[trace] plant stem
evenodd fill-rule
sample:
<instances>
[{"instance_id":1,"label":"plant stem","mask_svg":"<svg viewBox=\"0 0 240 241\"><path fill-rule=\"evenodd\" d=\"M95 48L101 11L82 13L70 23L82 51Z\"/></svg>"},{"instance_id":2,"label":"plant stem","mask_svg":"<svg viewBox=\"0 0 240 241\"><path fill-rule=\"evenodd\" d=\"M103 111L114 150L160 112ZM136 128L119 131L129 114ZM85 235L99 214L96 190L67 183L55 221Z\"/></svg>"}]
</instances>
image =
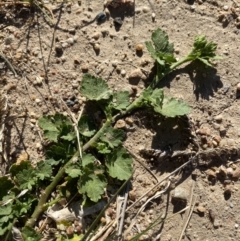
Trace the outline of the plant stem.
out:
<instances>
[{"instance_id":1,"label":"plant stem","mask_svg":"<svg viewBox=\"0 0 240 241\"><path fill-rule=\"evenodd\" d=\"M35 223L43 211L45 210L46 204L47 201L52 192L63 177L64 176L66 167L70 164L71 164L74 159L74 158L79 156L79 152L77 150L76 152L70 160L59 170L57 174L53 179L52 181L46 188L43 192L41 196L37 206L34 211L30 219L26 222L25 226L28 226L33 227ZM85 151L96 142L101 135L103 135L104 131L109 127L112 122L112 120L110 119L108 119L97 133L83 146L83 151Z\"/></svg>"},{"instance_id":2,"label":"plant stem","mask_svg":"<svg viewBox=\"0 0 240 241\"><path fill-rule=\"evenodd\" d=\"M98 132L84 145L82 149L84 150L82 151L85 151L96 142L99 138L104 132L106 129L106 128L110 126L112 122L112 119L107 119L107 121L106 121Z\"/></svg>"},{"instance_id":3,"label":"plant stem","mask_svg":"<svg viewBox=\"0 0 240 241\"><path fill-rule=\"evenodd\" d=\"M46 188L43 192L41 196L37 206L34 211L30 219L26 222L25 226L28 226L33 227L35 223L41 214L45 209L47 201L52 192L56 187L63 177L64 176L66 167L70 164L71 164L75 157L76 157L80 154L77 150L76 152L72 158L59 170L57 174L53 179L51 183ZM144 100L143 95L141 95L136 99L127 107L125 111L112 117L113 118L108 118L101 128L100 129L83 147L83 151L85 151L93 145L100 137L100 136L104 134L105 130L119 118L124 116L125 115L130 113L135 109L141 107L141 104L143 100ZM170 72L182 64L192 60L192 58L188 57L187 57L170 66L170 68L163 74L159 73L159 66L158 69L158 75L151 85L146 89L148 89L152 88L153 89L156 87L160 80Z\"/></svg>"},{"instance_id":4,"label":"plant stem","mask_svg":"<svg viewBox=\"0 0 240 241\"><path fill-rule=\"evenodd\" d=\"M66 168L74 159L76 157L79 155L78 150L71 159L59 170L57 174L53 179L52 181L46 188L43 192L39 200L38 204L33 213L30 219L26 222L25 226L28 226L33 227L35 223L41 214L44 210L45 209L45 205L48 199L52 192L60 181L65 173L65 170Z\"/></svg>"},{"instance_id":5,"label":"plant stem","mask_svg":"<svg viewBox=\"0 0 240 241\"><path fill-rule=\"evenodd\" d=\"M195 60L191 57L188 56L176 62L170 66L170 69L167 74L172 71L179 66L187 62Z\"/></svg>"}]
</instances>

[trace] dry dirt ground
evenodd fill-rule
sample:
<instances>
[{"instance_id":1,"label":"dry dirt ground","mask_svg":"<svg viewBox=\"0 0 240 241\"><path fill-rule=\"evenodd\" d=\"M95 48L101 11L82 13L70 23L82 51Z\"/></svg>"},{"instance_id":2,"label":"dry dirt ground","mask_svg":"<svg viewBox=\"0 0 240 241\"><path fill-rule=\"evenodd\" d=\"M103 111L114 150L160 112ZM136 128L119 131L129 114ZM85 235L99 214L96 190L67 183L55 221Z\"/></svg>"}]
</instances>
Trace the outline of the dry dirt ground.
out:
<instances>
[{"instance_id":1,"label":"dry dirt ground","mask_svg":"<svg viewBox=\"0 0 240 241\"><path fill-rule=\"evenodd\" d=\"M150 79L153 62L144 45L145 41L150 40L152 31L158 28L165 30L169 36L170 41L175 44L175 51L178 58L184 57L191 49L194 37L198 35L206 35L208 40L218 43L217 54L225 58L213 64L215 68L195 68L191 64L179 69L164 79L160 84L169 96L183 100L193 108L188 118L166 119L151 116L143 111L130 117L133 121L131 130L127 132L126 146L134 154L142 157L142 161L160 181L189 159L181 155L177 158L160 158L154 150L165 151L190 151L198 146L203 155L180 171L172 182L173 187L156 199L151 201L139 217L135 226L128 233L128 238L147 227L157 216L161 215L169 217L188 205L193 206L184 212L166 220L163 225L159 225L143 236L140 240L178 241L189 215L190 219L181 240L217 241L240 240L240 183L238 179L240 175L239 151L240 137L240 117L237 85L240 81L240 33L239 27L240 5L237 1L203 0L194 1L172 0L135 0L135 6L125 4L116 8L109 7L106 21L99 24L94 20L97 14L103 11L103 1L91 0L84 0L76 2L70 2L62 5L46 3L43 11L31 11L28 6L0 3L1 51L16 71L16 77L4 59L0 57L0 85L8 99L8 118L5 125L3 146L7 156L1 160L1 171L3 175L23 152L27 152L32 163L44 157L44 150L36 123L38 118L43 115L67 111L61 100L78 100L71 108L72 112L78 114L85 100L80 96L78 91L84 71L99 76L106 80L111 87L117 90L123 89L140 93ZM151 188L156 183L153 177L136 160L134 176L131 183L128 206ZM128 76L137 68L145 69L139 82L130 82ZM136 212L135 207L126 212L125 231ZM136 44L144 44L143 55L136 54ZM122 25L115 26L114 21L116 17L122 18ZM139 154L142 149L150 151ZM155 22L151 17L155 12Z\"/></svg>"}]
</instances>

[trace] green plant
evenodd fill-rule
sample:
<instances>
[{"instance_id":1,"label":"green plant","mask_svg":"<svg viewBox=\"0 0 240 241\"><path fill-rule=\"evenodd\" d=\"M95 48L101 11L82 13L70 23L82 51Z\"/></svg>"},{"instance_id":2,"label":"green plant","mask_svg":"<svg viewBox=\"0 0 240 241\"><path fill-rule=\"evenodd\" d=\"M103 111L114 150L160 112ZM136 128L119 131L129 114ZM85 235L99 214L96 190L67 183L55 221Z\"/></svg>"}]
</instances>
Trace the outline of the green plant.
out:
<instances>
[{"instance_id":1,"label":"green plant","mask_svg":"<svg viewBox=\"0 0 240 241\"><path fill-rule=\"evenodd\" d=\"M127 91L121 91L117 92L110 89L104 80L87 74L83 76L80 92L92 104L98 109L102 119L93 121L92 114L86 111L75 125L65 116L58 113L52 116L44 116L39 119L39 126L43 129L44 137L49 143L46 147L46 160L38 162L35 167L27 160L11 166L9 176L0 177L0 235L9 233L15 223L18 222L18 226L23 227L22 232L26 237L35 232L33 228L40 215L46 210L48 206L56 202L62 197L69 198L77 192L81 196L83 205L89 205L102 199L106 188L113 180L124 181L128 180L132 174L132 158L122 145L125 135L124 130L112 128L113 124L120 118L141 108L148 108L165 117L172 117L189 114L190 109L188 105L175 99L165 96L163 89L158 89L157 85L161 79L180 65L189 61L199 60L211 67L209 60L217 57L215 54L216 44L206 41L205 37L196 37L193 49L187 57L177 62L173 54L173 44L169 43L168 37L164 31L158 29L152 33L152 42L145 42L152 57L156 60L157 68L156 76L153 81L142 93L138 98L131 102ZM54 190L58 198L49 202L50 195ZM34 240L40 240L41 235L37 234ZM33 239L27 238L28 241Z\"/></svg>"}]
</instances>

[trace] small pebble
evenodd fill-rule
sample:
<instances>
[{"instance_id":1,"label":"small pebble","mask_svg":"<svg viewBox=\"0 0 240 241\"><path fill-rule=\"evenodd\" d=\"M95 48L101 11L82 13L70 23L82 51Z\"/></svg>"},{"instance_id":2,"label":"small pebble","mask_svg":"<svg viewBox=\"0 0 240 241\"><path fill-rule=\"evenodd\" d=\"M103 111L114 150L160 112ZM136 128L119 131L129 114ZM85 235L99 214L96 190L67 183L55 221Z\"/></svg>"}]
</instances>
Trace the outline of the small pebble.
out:
<instances>
[{"instance_id":1,"label":"small pebble","mask_svg":"<svg viewBox=\"0 0 240 241\"><path fill-rule=\"evenodd\" d=\"M209 128L203 128L199 129L195 132L198 134L203 135L210 136L211 132Z\"/></svg>"},{"instance_id":2,"label":"small pebble","mask_svg":"<svg viewBox=\"0 0 240 241\"><path fill-rule=\"evenodd\" d=\"M77 31L73 28L72 28L67 31L71 34L75 34L76 32Z\"/></svg>"},{"instance_id":3,"label":"small pebble","mask_svg":"<svg viewBox=\"0 0 240 241\"><path fill-rule=\"evenodd\" d=\"M239 91L240 93L240 83L238 83L237 86L237 91Z\"/></svg>"},{"instance_id":4,"label":"small pebble","mask_svg":"<svg viewBox=\"0 0 240 241\"><path fill-rule=\"evenodd\" d=\"M220 224L220 220L216 219L215 219L213 223L214 228L219 228Z\"/></svg>"},{"instance_id":5,"label":"small pebble","mask_svg":"<svg viewBox=\"0 0 240 241\"><path fill-rule=\"evenodd\" d=\"M222 122L223 118L223 117L220 113L220 115L215 116L215 118L214 118L216 122L220 122L218 123Z\"/></svg>"},{"instance_id":6,"label":"small pebble","mask_svg":"<svg viewBox=\"0 0 240 241\"><path fill-rule=\"evenodd\" d=\"M226 128L222 125L221 124L219 131L220 135L222 136L226 135Z\"/></svg>"},{"instance_id":7,"label":"small pebble","mask_svg":"<svg viewBox=\"0 0 240 241\"><path fill-rule=\"evenodd\" d=\"M233 171L232 176L233 179L237 179L237 181L240 177L240 170L238 167L237 169Z\"/></svg>"},{"instance_id":8,"label":"small pebble","mask_svg":"<svg viewBox=\"0 0 240 241\"><path fill-rule=\"evenodd\" d=\"M74 45L74 39L72 38L68 38L66 41L67 43L72 45L73 43Z\"/></svg>"},{"instance_id":9,"label":"small pebble","mask_svg":"<svg viewBox=\"0 0 240 241\"><path fill-rule=\"evenodd\" d=\"M70 100L66 100L65 102L67 106L73 106L75 103L74 102Z\"/></svg>"},{"instance_id":10,"label":"small pebble","mask_svg":"<svg viewBox=\"0 0 240 241\"><path fill-rule=\"evenodd\" d=\"M126 127L126 122L125 121L120 119L121 120L118 120L114 126L114 128L121 129Z\"/></svg>"},{"instance_id":11,"label":"small pebble","mask_svg":"<svg viewBox=\"0 0 240 241\"><path fill-rule=\"evenodd\" d=\"M200 205L200 206L197 207L197 211L200 213L205 213L206 212L206 208Z\"/></svg>"},{"instance_id":12,"label":"small pebble","mask_svg":"<svg viewBox=\"0 0 240 241\"><path fill-rule=\"evenodd\" d=\"M152 13L152 19L155 20L156 14L154 13Z\"/></svg>"},{"instance_id":13,"label":"small pebble","mask_svg":"<svg viewBox=\"0 0 240 241\"><path fill-rule=\"evenodd\" d=\"M87 72L89 69L89 65L87 64L83 64L81 67L82 72Z\"/></svg>"},{"instance_id":14,"label":"small pebble","mask_svg":"<svg viewBox=\"0 0 240 241\"><path fill-rule=\"evenodd\" d=\"M136 47L136 51L138 52L142 52L143 50L143 45L141 44L137 44Z\"/></svg>"},{"instance_id":15,"label":"small pebble","mask_svg":"<svg viewBox=\"0 0 240 241\"><path fill-rule=\"evenodd\" d=\"M58 44L56 44L55 49L55 50L58 55L62 55L63 53L63 49L62 45Z\"/></svg>"},{"instance_id":16,"label":"small pebble","mask_svg":"<svg viewBox=\"0 0 240 241\"><path fill-rule=\"evenodd\" d=\"M228 11L229 7L226 5L224 5L223 8L224 11Z\"/></svg>"},{"instance_id":17,"label":"small pebble","mask_svg":"<svg viewBox=\"0 0 240 241\"><path fill-rule=\"evenodd\" d=\"M100 33L99 32L95 33L92 37L93 39L98 40L100 37Z\"/></svg>"},{"instance_id":18,"label":"small pebble","mask_svg":"<svg viewBox=\"0 0 240 241\"><path fill-rule=\"evenodd\" d=\"M99 51L100 49L100 45L99 44L95 44L94 46L94 50Z\"/></svg>"},{"instance_id":19,"label":"small pebble","mask_svg":"<svg viewBox=\"0 0 240 241\"><path fill-rule=\"evenodd\" d=\"M213 137L213 140L217 142L218 143L220 143L221 139L221 137L217 135Z\"/></svg>"},{"instance_id":20,"label":"small pebble","mask_svg":"<svg viewBox=\"0 0 240 241\"><path fill-rule=\"evenodd\" d=\"M41 103L41 100L37 98L35 100L36 103Z\"/></svg>"},{"instance_id":21,"label":"small pebble","mask_svg":"<svg viewBox=\"0 0 240 241\"><path fill-rule=\"evenodd\" d=\"M114 24L120 26L123 24L123 19L122 21L121 17L115 17L114 20Z\"/></svg>"},{"instance_id":22,"label":"small pebble","mask_svg":"<svg viewBox=\"0 0 240 241\"><path fill-rule=\"evenodd\" d=\"M143 14L144 13L148 13L150 10L150 8L146 6L145 5L142 9Z\"/></svg>"},{"instance_id":23,"label":"small pebble","mask_svg":"<svg viewBox=\"0 0 240 241\"><path fill-rule=\"evenodd\" d=\"M126 75L126 71L124 70L125 69L121 70L121 75L124 77Z\"/></svg>"},{"instance_id":24,"label":"small pebble","mask_svg":"<svg viewBox=\"0 0 240 241\"><path fill-rule=\"evenodd\" d=\"M187 189L180 187L176 187L174 191L173 190L172 199L181 200L187 202L188 197L189 195L189 191Z\"/></svg>"},{"instance_id":25,"label":"small pebble","mask_svg":"<svg viewBox=\"0 0 240 241\"><path fill-rule=\"evenodd\" d=\"M63 42L62 44L62 48L67 48L68 47L68 43L67 42Z\"/></svg>"},{"instance_id":26,"label":"small pebble","mask_svg":"<svg viewBox=\"0 0 240 241\"><path fill-rule=\"evenodd\" d=\"M229 204L230 208L233 208L234 207L233 203L231 203Z\"/></svg>"},{"instance_id":27,"label":"small pebble","mask_svg":"<svg viewBox=\"0 0 240 241\"><path fill-rule=\"evenodd\" d=\"M235 224L235 228L238 229L239 225L237 224Z\"/></svg>"},{"instance_id":28,"label":"small pebble","mask_svg":"<svg viewBox=\"0 0 240 241\"><path fill-rule=\"evenodd\" d=\"M142 71L140 69L136 69L132 71L129 75L129 79L142 79L143 75Z\"/></svg>"}]
</instances>

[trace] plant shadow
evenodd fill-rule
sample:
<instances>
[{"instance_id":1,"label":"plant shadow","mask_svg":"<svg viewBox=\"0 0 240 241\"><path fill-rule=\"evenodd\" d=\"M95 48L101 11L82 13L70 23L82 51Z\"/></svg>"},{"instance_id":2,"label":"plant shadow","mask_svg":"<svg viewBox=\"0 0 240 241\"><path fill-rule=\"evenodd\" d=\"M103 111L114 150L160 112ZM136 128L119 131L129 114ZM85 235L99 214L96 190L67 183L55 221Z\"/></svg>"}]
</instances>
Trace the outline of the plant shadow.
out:
<instances>
[{"instance_id":1,"label":"plant shadow","mask_svg":"<svg viewBox=\"0 0 240 241\"><path fill-rule=\"evenodd\" d=\"M206 65L199 61L194 61L182 68L174 71L161 80L158 86L160 88L166 87L170 88L170 84L175 78L176 80L176 76L186 73L188 74L190 79L193 84L193 92L195 96L197 101L201 98L204 99L209 100L210 96L213 97L215 92L219 89L223 87L223 84L221 80L219 75L217 75L217 69L215 68L206 66Z\"/></svg>"}]
</instances>

